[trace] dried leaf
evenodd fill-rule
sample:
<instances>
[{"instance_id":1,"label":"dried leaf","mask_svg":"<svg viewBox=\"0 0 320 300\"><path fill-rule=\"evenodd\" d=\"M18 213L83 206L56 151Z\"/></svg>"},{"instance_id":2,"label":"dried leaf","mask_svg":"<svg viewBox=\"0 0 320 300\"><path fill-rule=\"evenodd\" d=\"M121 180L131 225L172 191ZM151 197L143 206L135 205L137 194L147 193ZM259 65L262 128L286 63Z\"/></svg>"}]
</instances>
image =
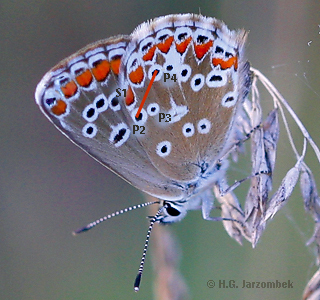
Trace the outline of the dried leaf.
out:
<instances>
[{"instance_id":1,"label":"dried leaf","mask_svg":"<svg viewBox=\"0 0 320 300\"><path fill-rule=\"evenodd\" d=\"M223 221L223 224L226 230L230 237L234 238L238 243L242 245L242 237L246 238L247 240L251 242L251 237L245 225L245 220L243 211L237 198L234 193L230 192L222 196L221 197L219 185L214 185L214 191L215 195L221 206L221 214L222 218L230 219L236 221Z\"/></svg>"},{"instance_id":2,"label":"dried leaf","mask_svg":"<svg viewBox=\"0 0 320 300\"><path fill-rule=\"evenodd\" d=\"M275 166L276 158L276 153L277 145L279 137L279 126L278 113L278 109L273 109L275 110L271 111L266 119L263 124L264 134L263 138L266 155L268 163L269 171L273 172ZM271 191L271 186L270 189Z\"/></svg>"},{"instance_id":3,"label":"dried leaf","mask_svg":"<svg viewBox=\"0 0 320 300\"><path fill-rule=\"evenodd\" d=\"M304 204L305 210L311 214L316 222L320 222L320 198L319 198L317 189L314 177L310 169L308 168L304 168L301 174L300 179L300 183L301 193L304 200Z\"/></svg>"},{"instance_id":4,"label":"dried leaf","mask_svg":"<svg viewBox=\"0 0 320 300\"><path fill-rule=\"evenodd\" d=\"M288 171L281 183L281 184L276 192L271 199L267 209L265 217L265 221L266 221L270 218L274 218L273 217L276 213L278 211L285 205L288 199L291 195L295 186L296 186L299 176L300 171L301 159L299 159L295 166Z\"/></svg>"}]
</instances>

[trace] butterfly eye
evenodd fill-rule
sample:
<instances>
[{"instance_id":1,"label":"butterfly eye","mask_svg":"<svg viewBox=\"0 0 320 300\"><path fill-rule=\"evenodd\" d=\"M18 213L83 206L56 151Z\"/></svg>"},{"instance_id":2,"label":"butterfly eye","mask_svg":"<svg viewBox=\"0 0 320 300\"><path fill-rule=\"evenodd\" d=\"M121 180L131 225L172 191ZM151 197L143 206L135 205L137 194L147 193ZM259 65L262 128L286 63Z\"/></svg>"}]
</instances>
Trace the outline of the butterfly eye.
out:
<instances>
[{"instance_id":1,"label":"butterfly eye","mask_svg":"<svg viewBox=\"0 0 320 300\"><path fill-rule=\"evenodd\" d=\"M181 213L178 209L174 208L170 203L167 203L167 206L166 211L168 214L169 215L175 217L175 216L179 216Z\"/></svg>"}]
</instances>

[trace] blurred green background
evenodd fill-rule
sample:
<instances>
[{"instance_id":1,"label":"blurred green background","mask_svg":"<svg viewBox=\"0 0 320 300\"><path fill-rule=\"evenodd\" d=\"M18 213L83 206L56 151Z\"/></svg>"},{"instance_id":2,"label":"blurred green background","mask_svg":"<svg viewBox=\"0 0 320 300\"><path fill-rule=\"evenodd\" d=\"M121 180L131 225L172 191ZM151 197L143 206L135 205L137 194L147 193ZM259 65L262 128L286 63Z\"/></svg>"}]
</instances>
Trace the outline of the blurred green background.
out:
<instances>
[{"instance_id":1,"label":"blurred green background","mask_svg":"<svg viewBox=\"0 0 320 300\"><path fill-rule=\"evenodd\" d=\"M172 13L198 12L224 20L230 29L243 28L250 31L246 54L253 66L266 74L288 100L309 130L316 143L320 145L319 129L320 91L319 69L320 37L320 4L319 0L217 1L49 1L45 0L31 1L1 0L0 5L0 74L1 106L0 155L1 159L0 178L0 299L47 299L153 299L153 277L151 255L147 260L140 293L135 294L132 287L139 263L148 223L146 219L147 211L143 209L115 219L89 233L76 237L71 236L71 231L105 214L144 201L142 194L93 160L59 133L40 112L34 101L34 90L44 73L59 61L89 43L114 35L131 33L136 26L148 19ZM246 241L242 247L227 235L221 223L204 221L200 212L192 212L180 223L170 227L180 242L182 254L181 270L193 299L299 299L306 284L316 270L314 248L305 248L305 243L312 234L313 222L304 211L298 187L287 206L269 225L254 251ZM222 280L251 281L292 280L294 289L208 289L207 280ZM280 139L275 181L277 184L295 161L284 133ZM319 165L310 150L306 161L312 166L319 185ZM237 179L248 175L247 163L233 166ZM247 186L238 190L238 199L244 199ZM300 146L302 140L299 131L293 126L293 131ZM262 101L267 101L267 93L262 93Z\"/></svg>"}]
</instances>

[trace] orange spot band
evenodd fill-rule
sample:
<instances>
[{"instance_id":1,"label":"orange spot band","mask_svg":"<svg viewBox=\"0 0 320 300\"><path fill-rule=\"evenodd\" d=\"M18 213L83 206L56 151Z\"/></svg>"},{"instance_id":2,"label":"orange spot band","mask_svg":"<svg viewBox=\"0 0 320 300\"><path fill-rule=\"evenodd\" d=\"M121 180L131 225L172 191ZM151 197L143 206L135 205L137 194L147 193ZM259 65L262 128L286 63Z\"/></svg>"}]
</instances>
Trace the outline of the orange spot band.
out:
<instances>
[{"instance_id":1,"label":"orange spot band","mask_svg":"<svg viewBox=\"0 0 320 300\"><path fill-rule=\"evenodd\" d=\"M237 57L231 57L226 61L220 58L214 58L213 57L212 62L214 66L220 65L221 69L223 70L231 68L233 65L235 70L239 69L238 68L238 61Z\"/></svg>"},{"instance_id":2,"label":"orange spot band","mask_svg":"<svg viewBox=\"0 0 320 300\"><path fill-rule=\"evenodd\" d=\"M98 62L97 62L91 70L96 80L100 82L105 80L107 77L110 71L110 63L106 60L102 60Z\"/></svg>"},{"instance_id":3,"label":"orange spot band","mask_svg":"<svg viewBox=\"0 0 320 300\"><path fill-rule=\"evenodd\" d=\"M82 73L80 75L76 76L76 80L79 85L83 87L88 87L91 83L93 79L93 77L90 71L90 70L87 69Z\"/></svg>"},{"instance_id":4,"label":"orange spot band","mask_svg":"<svg viewBox=\"0 0 320 300\"><path fill-rule=\"evenodd\" d=\"M126 94L125 103L128 107L129 106L134 103L134 95L132 90L131 87L129 87Z\"/></svg>"},{"instance_id":5,"label":"orange spot band","mask_svg":"<svg viewBox=\"0 0 320 300\"><path fill-rule=\"evenodd\" d=\"M192 39L192 37L190 37L188 38L179 44L176 44L176 48L178 52L182 54L183 53L184 53Z\"/></svg>"},{"instance_id":6,"label":"orange spot band","mask_svg":"<svg viewBox=\"0 0 320 300\"><path fill-rule=\"evenodd\" d=\"M78 88L77 87L76 83L73 81L71 81L66 84L66 85L61 87L61 90L65 97L68 98L69 98L75 95L77 91Z\"/></svg>"},{"instance_id":7,"label":"orange spot band","mask_svg":"<svg viewBox=\"0 0 320 300\"><path fill-rule=\"evenodd\" d=\"M143 81L144 77L144 72L142 66L138 66L136 70L131 72L129 75L129 78L132 83L137 84L141 83Z\"/></svg>"},{"instance_id":8,"label":"orange spot band","mask_svg":"<svg viewBox=\"0 0 320 300\"><path fill-rule=\"evenodd\" d=\"M54 105L51 109L52 113L58 116L59 116L65 113L66 111L67 105L63 100L59 99L58 101L57 99L55 106Z\"/></svg>"},{"instance_id":9,"label":"orange spot band","mask_svg":"<svg viewBox=\"0 0 320 300\"><path fill-rule=\"evenodd\" d=\"M174 37L173 36L169 36L167 39L162 42L157 44L158 49L162 52L165 53L167 53L169 50L171 46L174 39Z\"/></svg>"},{"instance_id":10,"label":"orange spot band","mask_svg":"<svg viewBox=\"0 0 320 300\"><path fill-rule=\"evenodd\" d=\"M202 59L207 52L209 51L213 44L213 42L211 39L210 41L204 44L199 44L201 45L194 44L194 48L196 55L198 59Z\"/></svg>"},{"instance_id":11,"label":"orange spot band","mask_svg":"<svg viewBox=\"0 0 320 300\"><path fill-rule=\"evenodd\" d=\"M153 57L156 49L156 45L155 45L151 47L148 51L143 57L144 62L145 61L149 61L152 60Z\"/></svg>"},{"instance_id":12,"label":"orange spot band","mask_svg":"<svg viewBox=\"0 0 320 300\"><path fill-rule=\"evenodd\" d=\"M121 58L116 58L118 59L115 59L110 62L111 68L114 74L117 75L119 74L120 70L120 68Z\"/></svg>"}]
</instances>

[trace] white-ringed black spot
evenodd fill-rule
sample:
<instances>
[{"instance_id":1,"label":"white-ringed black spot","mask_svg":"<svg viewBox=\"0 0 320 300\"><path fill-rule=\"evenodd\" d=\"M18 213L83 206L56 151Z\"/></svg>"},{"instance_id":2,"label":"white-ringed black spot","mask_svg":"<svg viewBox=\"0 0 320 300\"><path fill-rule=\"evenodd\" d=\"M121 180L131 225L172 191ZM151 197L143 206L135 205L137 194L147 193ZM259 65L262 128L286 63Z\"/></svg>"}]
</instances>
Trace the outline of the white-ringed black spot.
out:
<instances>
[{"instance_id":1,"label":"white-ringed black spot","mask_svg":"<svg viewBox=\"0 0 320 300\"><path fill-rule=\"evenodd\" d=\"M155 64L151 65L148 71L148 77L151 81L151 79L153 75L155 70L157 70L157 74L154 80L155 81L160 81L163 76L163 71L162 66L161 66L158 64Z\"/></svg>"},{"instance_id":2,"label":"white-ringed black spot","mask_svg":"<svg viewBox=\"0 0 320 300\"><path fill-rule=\"evenodd\" d=\"M169 71L173 70L173 66L172 65L168 65L166 68L168 72Z\"/></svg>"},{"instance_id":3,"label":"white-ringed black spot","mask_svg":"<svg viewBox=\"0 0 320 300\"><path fill-rule=\"evenodd\" d=\"M237 98L235 92L230 92L226 93L222 99L221 103L223 107L231 107L235 105L237 101Z\"/></svg>"},{"instance_id":4,"label":"white-ringed black spot","mask_svg":"<svg viewBox=\"0 0 320 300\"><path fill-rule=\"evenodd\" d=\"M102 98L100 99L96 102L96 108L98 109L104 106L105 102L106 101Z\"/></svg>"},{"instance_id":5,"label":"white-ringed black spot","mask_svg":"<svg viewBox=\"0 0 320 300\"><path fill-rule=\"evenodd\" d=\"M196 74L192 79L191 82L191 86L192 90L196 92L200 90L203 86L205 84L205 80L204 75L200 74Z\"/></svg>"},{"instance_id":6,"label":"white-ringed black spot","mask_svg":"<svg viewBox=\"0 0 320 300\"><path fill-rule=\"evenodd\" d=\"M182 128L182 132L185 137L190 137L194 135L195 129L193 124L191 123L188 123L184 124Z\"/></svg>"},{"instance_id":7,"label":"white-ringed black spot","mask_svg":"<svg viewBox=\"0 0 320 300\"><path fill-rule=\"evenodd\" d=\"M228 58L233 57L233 55L229 52L225 52L225 57Z\"/></svg>"},{"instance_id":8,"label":"white-ringed black spot","mask_svg":"<svg viewBox=\"0 0 320 300\"><path fill-rule=\"evenodd\" d=\"M108 101L107 102L109 106L113 111L117 111L121 109L120 101L118 97L116 96L118 95L117 92L113 92L108 98Z\"/></svg>"},{"instance_id":9,"label":"white-ringed black spot","mask_svg":"<svg viewBox=\"0 0 320 300\"><path fill-rule=\"evenodd\" d=\"M158 104L156 103L152 103L150 104L149 104L147 108L147 112L149 116L154 116L158 114L160 110L160 108Z\"/></svg>"},{"instance_id":10,"label":"white-ringed black spot","mask_svg":"<svg viewBox=\"0 0 320 300\"><path fill-rule=\"evenodd\" d=\"M83 111L82 115L85 120L89 122L94 122L98 117L98 112L96 108L93 104L89 104L88 107L87 105Z\"/></svg>"},{"instance_id":11,"label":"white-ringed black spot","mask_svg":"<svg viewBox=\"0 0 320 300\"><path fill-rule=\"evenodd\" d=\"M88 109L86 113L87 118L89 119L93 117L95 113L95 109L92 107Z\"/></svg>"},{"instance_id":12,"label":"white-ringed black spot","mask_svg":"<svg viewBox=\"0 0 320 300\"><path fill-rule=\"evenodd\" d=\"M201 80L202 79L198 78L196 80L195 78L194 84L195 82L195 86L197 86L201 84Z\"/></svg>"},{"instance_id":13,"label":"white-ringed black spot","mask_svg":"<svg viewBox=\"0 0 320 300\"><path fill-rule=\"evenodd\" d=\"M148 116L148 115L144 108L143 107L138 117L137 119L136 116L136 115L139 108L135 108L131 113L131 116L135 124L140 125L144 125L147 120Z\"/></svg>"},{"instance_id":14,"label":"white-ringed black spot","mask_svg":"<svg viewBox=\"0 0 320 300\"><path fill-rule=\"evenodd\" d=\"M97 132L97 128L95 124L91 123L88 123L83 127L82 132L83 136L87 137L88 138L92 138L96 136Z\"/></svg>"},{"instance_id":15,"label":"white-ringed black spot","mask_svg":"<svg viewBox=\"0 0 320 300\"><path fill-rule=\"evenodd\" d=\"M135 116L135 119L137 122L142 120L143 115L140 111L140 113L138 117Z\"/></svg>"},{"instance_id":16,"label":"white-ringed black spot","mask_svg":"<svg viewBox=\"0 0 320 300\"><path fill-rule=\"evenodd\" d=\"M186 82L189 78L191 76L192 70L191 72L191 67L189 65L185 64L182 64L180 68L179 81L184 82Z\"/></svg>"},{"instance_id":17,"label":"white-ringed black spot","mask_svg":"<svg viewBox=\"0 0 320 300\"><path fill-rule=\"evenodd\" d=\"M114 140L113 138L114 143L117 143L121 141L125 135L126 131L126 130L127 129L123 128L119 130L118 134L115 135Z\"/></svg>"},{"instance_id":18,"label":"white-ringed black spot","mask_svg":"<svg viewBox=\"0 0 320 300\"><path fill-rule=\"evenodd\" d=\"M119 99L116 97L114 97L111 101L111 105L112 107L116 107L119 103Z\"/></svg>"},{"instance_id":19,"label":"white-ringed black spot","mask_svg":"<svg viewBox=\"0 0 320 300\"><path fill-rule=\"evenodd\" d=\"M97 96L96 97L94 100L93 104L96 108L99 114L100 113L104 111L107 110L108 106L108 101L105 95L103 94L101 94Z\"/></svg>"},{"instance_id":20,"label":"white-ringed black spot","mask_svg":"<svg viewBox=\"0 0 320 300\"><path fill-rule=\"evenodd\" d=\"M159 143L158 144L156 148L156 153L161 157L165 157L169 155L171 151L172 147L171 143L168 141L164 141Z\"/></svg>"},{"instance_id":21,"label":"white-ringed black spot","mask_svg":"<svg viewBox=\"0 0 320 300\"><path fill-rule=\"evenodd\" d=\"M208 74L206 77L206 83L208 87L212 88L221 87L227 84L227 75L224 71L216 69L215 69L208 73Z\"/></svg>"},{"instance_id":22,"label":"white-ringed black spot","mask_svg":"<svg viewBox=\"0 0 320 300\"><path fill-rule=\"evenodd\" d=\"M205 134L209 133L209 132L211 128L211 122L205 118L199 121L197 125L197 129L200 134Z\"/></svg>"},{"instance_id":23,"label":"white-ringed black spot","mask_svg":"<svg viewBox=\"0 0 320 300\"><path fill-rule=\"evenodd\" d=\"M125 143L128 139L130 136L130 131L128 127L125 123L121 123L115 126L111 126L112 130L110 135L109 140L115 147L119 147Z\"/></svg>"}]
</instances>

